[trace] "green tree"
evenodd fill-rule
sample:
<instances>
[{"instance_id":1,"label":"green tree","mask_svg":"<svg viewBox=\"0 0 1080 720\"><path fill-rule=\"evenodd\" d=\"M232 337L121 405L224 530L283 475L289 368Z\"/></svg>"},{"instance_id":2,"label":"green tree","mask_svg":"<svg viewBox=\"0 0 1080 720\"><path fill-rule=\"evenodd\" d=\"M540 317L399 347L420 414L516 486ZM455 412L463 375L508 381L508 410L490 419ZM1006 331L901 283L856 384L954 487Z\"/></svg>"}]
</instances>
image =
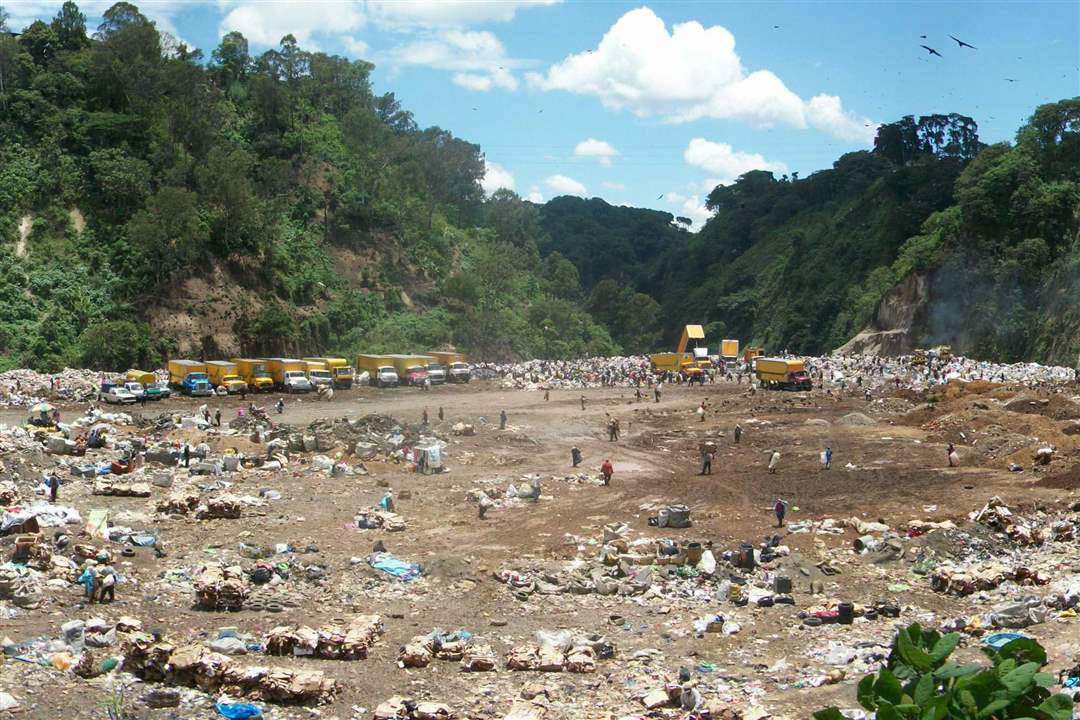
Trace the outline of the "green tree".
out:
<instances>
[{"instance_id":1,"label":"green tree","mask_svg":"<svg viewBox=\"0 0 1080 720\"><path fill-rule=\"evenodd\" d=\"M92 324L81 333L77 341L80 365L91 369L115 372L134 367L145 367L157 362L160 358L152 358L150 329L148 325L128 320L116 320Z\"/></svg>"},{"instance_id":2,"label":"green tree","mask_svg":"<svg viewBox=\"0 0 1080 720\"><path fill-rule=\"evenodd\" d=\"M19 42L36 64L43 66L48 65L52 60L59 46L59 42L56 34L52 28L41 20L37 20L27 27L19 37Z\"/></svg>"},{"instance_id":3,"label":"green tree","mask_svg":"<svg viewBox=\"0 0 1080 720\"><path fill-rule=\"evenodd\" d=\"M183 188L164 186L148 200L146 208L135 214L127 225L127 235L146 261L143 270L156 282L162 282L172 278L185 278L198 271L198 264L205 256L210 234L209 229L198 208L196 194Z\"/></svg>"},{"instance_id":4,"label":"green tree","mask_svg":"<svg viewBox=\"0 0 1080 720\"><path fill-rule=\"evenodd\" d=\"M212 53L211 70L218 79L220 85L227 88L234 83L241 82L246 78L251 64L248 41L239 31L231 31L224 36L216 49Z\"/></svg>"},{"instance_id":5,"label":"green tree","mask_svg":"<svg viewBox=\"0 0 1080 720\"><path fill-rule=\"evenodd\" d=\"M78 51L88 46L89 42L86 31L86 19L74 1L66 0L53 20L51 26L59 44L64 49L70 51Z\"/></svg>"}]
</instances>

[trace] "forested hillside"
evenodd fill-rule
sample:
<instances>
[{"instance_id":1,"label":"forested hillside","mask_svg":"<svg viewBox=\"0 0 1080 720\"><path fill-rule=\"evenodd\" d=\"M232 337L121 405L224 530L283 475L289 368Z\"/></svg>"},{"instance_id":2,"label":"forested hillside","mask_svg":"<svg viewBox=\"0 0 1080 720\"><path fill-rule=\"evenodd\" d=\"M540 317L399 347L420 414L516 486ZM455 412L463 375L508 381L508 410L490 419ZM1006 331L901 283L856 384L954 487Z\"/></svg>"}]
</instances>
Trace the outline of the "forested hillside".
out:
<instances>
[{"instance_id":1,"label":"forested hillside","mask_svg":"<svg viewBox=\"0 0 1080 720\"><path fill-rule=\"evenodd\" d=\"M1000 360L1075 363L1080 343L1080 97L1039 107L1011 144L982 145L974 120L959 115L910 117L880 127L874 150L845 154L831 168L804 178L778 178L766 171L750 171L730 186L717 186L707 198L714 215L699 233L666 239L659 231L630 251L605 252L598 246L587 253L604 268L589 275L590 281L606 277L625 280L660 303L665 342L672 343L685 322L704 323L713 346L723 336L777 350L823 353L841 346L873 320L880 302L892 288L915 276L929 289L923 306L912 309L917 323L899 339L906 350L924 344L949 343L965 354ZM544 218L558 247L572 246L549 221ZM593 212L599 223L621 209L607 207ZM600 231L584 230L585 236L613 244ZM589 228L576 214L571 216L576 228ZM636 227L623 223L627 233L637 232Z\"/></svg>"},{"instance_id":2,"label":"forested hillside","mask_svg":"<svg viewBox=\"0 0 1080 720\"><path fill-rule=\"evenodd\" d=\"M776 349L821 353L840 346L866 326L883 331L878 305L891 289L914 278L928 290L902 343L950 342L965 354L1073 363L1080 345L1080 98L1039 107L1011 144L983 146L973 119L951 114L906 119L881 127L873 150L843 155L832 167L803 178L753 171L707 196L714 215L697 234L667 213L563 196L538 207L503 189L486 198L479 184L485 167L481 148L438 127L422 128L394 96L372 90L372 64L303 50L290 35L276 48L254 56L242 35L231 32L206 56L159 31L131 3L116 3L93 31L75 4L67 1L53 21L7 29L0 10L0 303L0 365L54 369L67 364L109 368L158 363L163 357L415 351L450 343L479 358L560 357L666 349L687 321L706 323L711 345L724 335Z\"/></svg>"},{"instance_id":3,"label":"forested hillside","mask_svg":"<svg viewBox=\"0 0 1080 720\"><path fill-rule=\"evenodd\" d=\"M372 64L305 51L288 35L277 48L253 57L243 36L229 33L207 58L160 32L132 4L116 3L91 35L77 6L68 1L53 21L0 32L0 296L0 363L52 369L71 363L110 368L158 362L162 356L420 350L451 342L480 356L575 355L618 351L606 330L582 310L583 295L574 266L556 255L541 260L539 212L509 192L485 200L479 182L484 170L481 149L438 127L421 128L392 94L374 94L370 80Z\"/></svg>"}]
</instances>

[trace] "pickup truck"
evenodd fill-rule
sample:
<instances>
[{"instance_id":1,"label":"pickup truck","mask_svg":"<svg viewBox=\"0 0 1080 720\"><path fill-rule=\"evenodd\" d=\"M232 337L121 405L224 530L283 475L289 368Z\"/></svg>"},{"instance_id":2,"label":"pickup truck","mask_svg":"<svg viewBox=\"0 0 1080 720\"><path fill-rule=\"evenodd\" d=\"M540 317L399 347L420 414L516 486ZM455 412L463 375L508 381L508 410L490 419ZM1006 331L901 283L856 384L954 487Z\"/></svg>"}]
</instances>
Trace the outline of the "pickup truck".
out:
<instances>
[{"instance_id":1,"label":"pickup truck","mask_svg":"<svg viewBox=\"0 0 1080 720\"><path fill-rule=\"evenodd\" d=\"M110 384L106 383L101 385L98 396L98 401L110 404L133 404L137 401L135 395L122 385Z\"/></svg>"},{"instance_id":2,"label":"pickup truck","mask_svg":"<svg viewBox=\"0 0 1080 720\"><path fill-rule=\"evenodd\" d=\"M172 391L168 384L164 382L156 382L146 386L145 390L148 400L156 399L160 400L172 397Z\"/></svg>"},{"instance_id":3,"label":"pickup truck","mask_svg":"<svg viewBox=\"0 0 1080 720\"><path fill-rule=\"evenodd\" d=\"M304 372L297 370L292 371L285 371L284 376L283 387L286 392L292 392L296 393L303 392L311 392L314 388Z\"/></svg>"},{"instance_id":4,"label":"pickup truck","mask_svg":"<svg viewBox=\"0 0 1080 720\"><path fill-rule=\"evenodd\" d=\"M126 389L135 397L138 402L146 393L144 386L138 382L127 382L122 385Z\"/></svg>"},{"instance_id":5,"label":"pickup truck","mask_svg":"<svg viewBox=\"0 0 1080 720\"><path fill-rule=\"evenodd\" d=\"M455 362L449 365L447 376L447 381L455 383L468 383L471 378L471 371L467 363L461 362Z\"/></svg>"},{"instance_id":6,"label":"pickup truck","mask_svg":"<svg viewBox=\"0 0 1080 720\"><path fill-rule=\"evenodd\" d=\"M321 386L330 387L334 387L334 378L332 374L329 370L323 369L321 370L309 370L307 375L311 384L317 388Z\"/></svg>"}]
</instances>

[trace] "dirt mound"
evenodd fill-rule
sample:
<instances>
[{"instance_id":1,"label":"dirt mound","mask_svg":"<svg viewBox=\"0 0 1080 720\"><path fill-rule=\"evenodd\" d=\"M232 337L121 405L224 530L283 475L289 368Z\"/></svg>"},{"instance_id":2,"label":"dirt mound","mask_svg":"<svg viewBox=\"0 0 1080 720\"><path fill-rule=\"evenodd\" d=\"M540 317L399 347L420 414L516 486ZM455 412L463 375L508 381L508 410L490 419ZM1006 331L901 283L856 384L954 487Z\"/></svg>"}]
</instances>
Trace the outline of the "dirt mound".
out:
<instances>
[{"instance_id":1,"label":"dirt mound","mask_svg":"<svg viewBox=\"0 0 1080 720\"><path fill-rule=\"evenodd\" d=\"M1005 404L1005 409L1014 412L1028 414L1037 414L1057 420L1071 420L1080 419L1080 405L1059 395L1054 395L1047 398L1043 398L1028 396L1020 396Z\"/></svg>"},{"instance_id":2,"label":"dirt mound","mask_svg":"<svg viewBox=\"0 0 1080 720\"><path fill-rule=\"evenodd\" d=\"M875 420L864 414L859 412L853 412L843 416L838 420L838 424L853 426L868 426L877 424Z\"/></svg>"},{"instance_id":3,"label":"dirt mound","mask_svg":"<svg viewBox=\"0 0 1080 720\"><path fill-rule=\"evenodd\" d=\"M1067 471L1046 477L1040 480L1035 484L1040 487L1046 488L1068 490L1080 489L1080 464L1075 464Z\"/></svg>"}]
</instances>

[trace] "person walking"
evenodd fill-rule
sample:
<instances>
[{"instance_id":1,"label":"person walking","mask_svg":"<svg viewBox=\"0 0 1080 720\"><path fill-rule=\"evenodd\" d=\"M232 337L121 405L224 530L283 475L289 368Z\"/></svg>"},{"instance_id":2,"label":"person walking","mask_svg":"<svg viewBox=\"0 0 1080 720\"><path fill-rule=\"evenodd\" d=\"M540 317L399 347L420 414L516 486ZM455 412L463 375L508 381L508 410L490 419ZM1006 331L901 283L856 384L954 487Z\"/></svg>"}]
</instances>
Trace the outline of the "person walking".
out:
<instances>
[{"instance_id":1,"label":"person walking","mask_svg":"<svg viewBox=\"0 0 1080 720\"><path fill-rule=\"evenodd\" d=\"M221 427L221 412L220 408L215 410L214 419L214 425L219 428Z\"/></svg>"},{"instance_id":2,"label":"person walking","mask_svg":"<svg viewBox=\"0 0 1080 720\"><path fill-rule=\"evenodd\" d=\"M740 425L736 424L733 433L734 441L736 444L740 443L742 433L742 429Z\"/></svg>"},{"instance_id":3,"label":"person walking","mask_svg":"<svg viewBox=\"0 0 1080 720\"><path fill-rule=\"evenodd\" d=\"M583 412L586 408L586 402L585 397L583 394L580 397L580 401L581 409Z\"/></svg>"},{"instance_id":4,"label":"person walking","mask_svg":"<svg viewBox=\"0 0 1080 720\"><path fill-rule=\"evenodd\" d=\"M768 464L768 472L771 474L776 474L777 469L780 459L781 455L778 450L772 450Z\"/></svg>"},{"instance_id":5,"label":"person walking","mask_svg":"<svg viewBox=\"0 0 1080 720\"><path fill-rule=\"evenodd\" d=\"M774 512L777 518L777 528L783 528L784 520L788 503L781 499L778 498L774 506Z\"/></svg>"},{"instance_id":6,"label":"person walking","mask_svg":"<svg viewBox=\"0 0 1080 720\"><path fill-rule=\"evenodd\" d=\"M711 475L711 469L713 457L713 452L706 448L702 453L702 459L703 463L700 475Z\"/></svg>"},{"instance_id":7,"label":"person walking","mask_svg":"<svg viewBox=\"0 0 1080 720\"><path fill-rule=\"evenodd\" d=\"M577 468L582 461L582 454L580 449L576 445L570 449L571 451L572 467Z\"/></svg>"},{"instance_id":8,"label":"person walking","mask_svg":"<svg viewBox=\"0 0 1080 720\"><path fill-rule=\"evenodd\" d=\"M57 502L58 496L58 492L61 482L60 478L58 473L54 472L49 478L48 485L50 493L50 502L54 503Z\"/></svg>"},{"instance_id":9,"label":"person walking","mask_svg":"<svg viewBox=\"0 0 1080 720\"><path fill-rule=\"evenodd\" d=\"M822 454L822 459L824 465L827 470L831 468L831 462L833 454L831 447L826 447Z\"/></svg>"},{"instance_id":10,"label":"person walking","mask_svg":"<svg viewBox=\"0 0 1080 720\"><path fill-rule=\"evenodd\" d=\"M706 415L706 407L704 399L698 407L696 411L699 417L699 422L704 422Z\"/></svg>"},{"instance_id":11,"label":"person walking","mask_svg":"<svg viewBox=\"0 0 1080 720\"><path fill-rule=\"evenodd\" d=\"M949 467L954 467L958 464L959 458L955 448L954 444L950 442L948 446L947 451L948 463Z\"/></svg>"},{"instance_id":12,"label":"person walking","mask_svg":"<svg viewBox=\"0 0 1080 720\"><path fill-rule=\"evenodd\" d=\"M438 419L441 421L445 420L444 419L444 410L442 406L439 406L438 413Z\"/></svg>"},{"instance_id":13,"label":"person walking","mask_svg":"<svg viewBox=\"0 0 1080 720\"><path fill-rule=\"evenodd\" d=\"M507 415L504 409L500 413L500 430L505 430L507 422Z\"/></svg>"},{"instance_id":14,"label":"person walking","mask_svg":"<svg viewBox=\"0 0 1080 720\"><path fill-rule=\"evenodd\" d=\"M601 473L604 479L602 483L606 486L609 486L613 473L613 466L610 460L606 459L601 467Z\"/></svg>"},{"instance_id":15,"label":"person walking","mask_svg":"<svg viewBox=\"0 0 1080 720\"><path fill-rule=\"evenodd\" d=\"M654 388L654 403L657 404L661 401L661 391L662 383L658 383Z\"/></svg>"},{"instance_id":16,"label":"person walking","mask_svg":"<svg viewBox=\"0 0 1080 720\"><path fill-rule=\"evenodd\" d=\"M84 586L85 594L88 604L92 604L97 598L97 592L98 582L93 561L88 561L87 565L76 581Z\"/></svg>"},{"instance_id":17,"label":"person walking","mask_svg":"<svg viewBox=\"0 0 1080 720\"><path fill-rule=\"evenodd\" d=\"M191 454L190 445L186 442L185 442L182 449L182 457L185 469L190 467L190 460Z\"/></svg>"},{"instance_id":18,"label":"person walking","mask_svg":"<svg viewBox=\"0 0 1080 720\"><path fill-rule=\"evenodd\" d=\"M607 429L609 437L609 442L614 442L617 438L616 422L614 418L609 418L607 424Z\"/></svg>"},{"instance_id":19,"label":"person walking","mask_svg":"<svg viewBox=\"0 0 1080 720\"><path fill-rule=\"evenodd\" d=\"M544 392L544 398L545 402L549 401L550 399L550 392L549 388L545 387Z\"/></svg>"}]
</instances>

